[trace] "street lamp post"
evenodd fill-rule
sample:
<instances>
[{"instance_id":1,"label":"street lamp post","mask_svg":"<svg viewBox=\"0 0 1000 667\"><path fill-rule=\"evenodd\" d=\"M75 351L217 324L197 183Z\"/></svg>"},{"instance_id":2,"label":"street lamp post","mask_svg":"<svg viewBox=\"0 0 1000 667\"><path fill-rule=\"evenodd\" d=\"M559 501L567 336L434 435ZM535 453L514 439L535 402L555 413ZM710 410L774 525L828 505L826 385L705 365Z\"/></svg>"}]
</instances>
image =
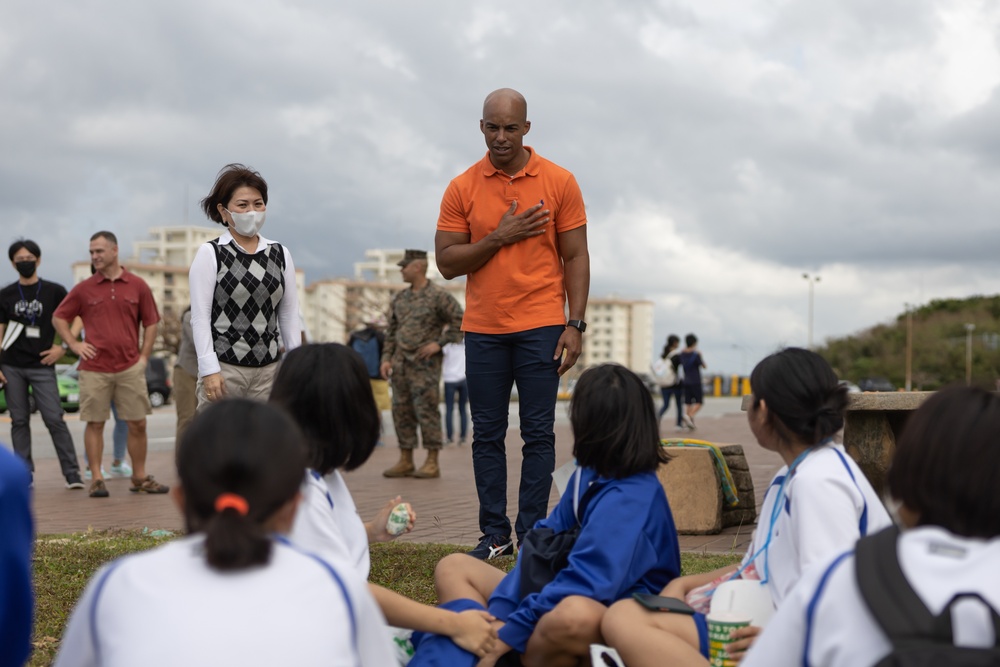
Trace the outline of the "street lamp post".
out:
<instances>
[{"instance_id":1,"label":"street lamp post","mask_svg":"<svg viewBox=\"0 0 1000 667\"><path fill-rule=\"evenodd\" d=\"M966 337L966 382L967 386L971 386L972 374L972 333L975 329L975 324L969 323L965 323Z\"/></svg>"},{"instance_id":2,"label":"street lamp post","mask_svg":"<svg viewBox=\"0 0 1000 667\"><path fill-rule=\"evenodd\" d=\"M909 393L912 389L912 335L913 331L912 324L912 311L911 304L905 302L906 316L906 340L905 363L905 390Z\"/></svg>"},{"instance_id":3,"label":"street lamp post","mask_svg":"<svg viewBox=\"0 0 1000 667\"><path fill-rule=\"evenodd\" d=\"M820 281L821 277L817 275L811 275L807 272L802 274L803 279L807 281L809 285L808 331L807 340L807 349L813 349L813 323L814 301L814 285Z\"/></svg>"}]
</instances>

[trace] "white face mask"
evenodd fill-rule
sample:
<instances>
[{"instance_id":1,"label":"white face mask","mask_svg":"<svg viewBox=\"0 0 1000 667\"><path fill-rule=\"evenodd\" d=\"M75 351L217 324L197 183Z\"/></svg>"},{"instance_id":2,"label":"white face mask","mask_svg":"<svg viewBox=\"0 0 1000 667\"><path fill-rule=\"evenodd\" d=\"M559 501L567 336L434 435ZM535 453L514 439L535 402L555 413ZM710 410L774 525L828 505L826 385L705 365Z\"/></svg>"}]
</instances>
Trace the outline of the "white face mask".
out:
<instances>
[{"instance_id":1,"label":"white face mask","mask_svg":"<svg viewBox=\"0 0 1000 667\"><path fill-rule=\"evenodd\" d=\"M265 211L252 211L245 213L234 213L225 208L232 218L235 231L241 235L247 237L252 237L257 234L264 224L266 213Z\"/></svg>"}]
</instances>

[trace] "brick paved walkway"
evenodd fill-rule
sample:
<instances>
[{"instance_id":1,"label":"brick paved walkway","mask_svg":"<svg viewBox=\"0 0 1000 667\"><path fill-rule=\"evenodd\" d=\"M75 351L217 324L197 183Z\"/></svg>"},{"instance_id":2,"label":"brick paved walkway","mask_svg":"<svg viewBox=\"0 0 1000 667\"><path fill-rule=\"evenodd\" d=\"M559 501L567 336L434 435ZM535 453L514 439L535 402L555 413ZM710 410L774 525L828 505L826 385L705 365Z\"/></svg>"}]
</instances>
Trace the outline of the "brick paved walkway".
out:
<instances>
[{"instance_id":1,"label":"brick paved walkway","mask_svg":"<svg viewBox=\"0 0 1000 667\"><path fill-rule=\"evenodd\" d=\"M386 446L378 449L361 469L348 474L346 478L362 517L369 518L396 493L412 503L418 515L416 530L400 539L416 542L435 542L474 545L478 539L478 506L469 447L446 447L441 454L442 478L434 480L401 479L388 481L380 473L398 458L395 436L390 432L385 438ZM66 490L43 425L37 417L32 420L36 451L35 510L38 534L48 534L117 528L182 529L182 520L170 497L137 495L128 491L128 479L109 479L108 485L111 495L108 499L90 499L84 491ZM762 450L754 441L743 414L732 412L715 417L701 417L695 437L723 444L743 443L754 480L758 506L768 482L780 465L780 459L775 454ZM733 528L713 536L681 536L682 550L718 553L743 553L754 527L745 526L739 529ZM520 438L514 427L508 434L509 472L508 513L516 516L520 458ZM176 481L173 465L173 447L164 445L150 452L147 470L165 483L172 484ZM572 437L568 424L560 418L556 426L557 451L556 466L571 460ZM9 442L9 418L3 414L0 426L0 441ZM725 410L738 410L738 403L730 400ZM76 437L77 446L82 462L82 437ZM559 499L553 487L550 507ZM417 463L422 463L424 452L417 451ZM676 435L672 429L664 431L665 438ZM665 430L670 419L664 418Z\"/></svg>"}]
</instances>

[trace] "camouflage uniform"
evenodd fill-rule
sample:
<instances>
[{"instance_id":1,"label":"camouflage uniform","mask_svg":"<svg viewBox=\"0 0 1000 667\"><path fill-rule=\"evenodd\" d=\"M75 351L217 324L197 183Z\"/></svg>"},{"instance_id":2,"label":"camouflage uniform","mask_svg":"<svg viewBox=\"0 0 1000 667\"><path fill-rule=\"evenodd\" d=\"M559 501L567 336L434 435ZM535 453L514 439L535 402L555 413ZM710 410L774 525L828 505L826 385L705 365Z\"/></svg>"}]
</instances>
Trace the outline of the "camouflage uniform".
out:
<instances>
[{"instance_id":1,"label":"camouflage uniform","mask_svg":"<svg viewBox=\"0 0 1000 667\"><path fill-rule=\"evenodd\" d=\"M461 341L463 337L461 329L463 310L453 296L430 281L418 291L408 288L396 294L392 301L391 314L381 362L389 361L392 365L391 383L393 388L392 411L395 428L400 448L412 450L417 447L417 428L419 424L424 448L431 450L442 448L439 387L441 374L442 354L438 353L427 359L421 360L417 358L418 349L429 342L436 342L442 347L448 343Z\"/></svg>"}]
</instances>

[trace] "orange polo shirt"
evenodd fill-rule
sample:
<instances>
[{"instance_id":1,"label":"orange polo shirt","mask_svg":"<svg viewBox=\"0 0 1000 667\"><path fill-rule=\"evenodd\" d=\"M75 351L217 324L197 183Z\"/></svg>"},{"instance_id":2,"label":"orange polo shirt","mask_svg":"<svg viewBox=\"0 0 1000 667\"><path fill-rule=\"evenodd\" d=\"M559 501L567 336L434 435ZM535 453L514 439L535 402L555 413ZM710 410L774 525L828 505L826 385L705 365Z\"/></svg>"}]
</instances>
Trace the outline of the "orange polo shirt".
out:
<instances>
[{"instance_id":1,"label":"orange polo shirt","mask_svg":"<svg viewBox=\"0 0 1000 667\"><path fill-rule=\"evenodd\" d=\"M563 262L559 253L558 234L583 226L587 223L584 203L578 184L570 172L539 156L529 147L525 147L530 153L529 161L521 171L511 176L493 166L487 153L483 159L451 181L443 197L437 227L439 231L469 234L471 242L475 243L494 231L514 200L518 202L518 213L541 202L551 211L545 233L503 247L479 269L467 275L466 307L462 329L469 332L493 334L513 333L548 326L566 324Z\"/></svg>"}]
</instances>

